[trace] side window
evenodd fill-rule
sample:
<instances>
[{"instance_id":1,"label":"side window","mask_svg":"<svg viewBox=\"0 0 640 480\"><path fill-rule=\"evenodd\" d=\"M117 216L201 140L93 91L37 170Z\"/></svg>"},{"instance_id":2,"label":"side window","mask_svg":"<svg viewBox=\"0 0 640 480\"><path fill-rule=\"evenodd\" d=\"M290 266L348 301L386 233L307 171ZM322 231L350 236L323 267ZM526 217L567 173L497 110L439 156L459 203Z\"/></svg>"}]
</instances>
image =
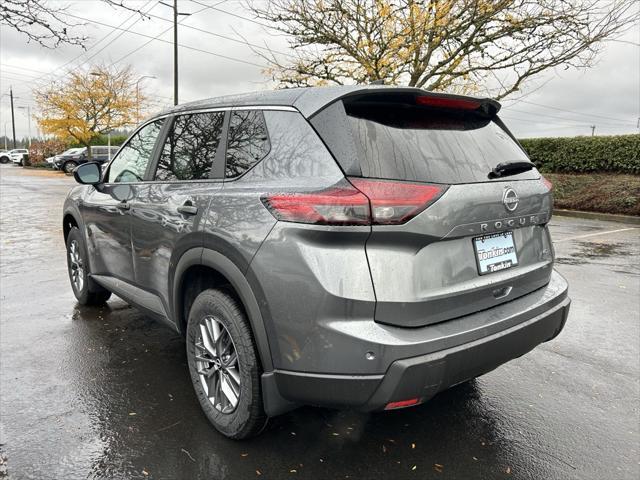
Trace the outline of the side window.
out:
<instances>
[{"instance_id":1,"label":"side window","mask_svg":"<svg viewBox=\"0 0 640 480\"><path fill-rule=\"evenodd\" d=\"M151 158L156 140L163 124L164 120L160 119L147 125L140 130L130 139L128 143L121 148L118 154L110 165L107 182L110 183L137 182L142 181L148 164Z\"/></svg>"},{"instance_id":2,"label":"side window","mask_svg":"<svg viewBox=\"0 0 640 480\"><path fill-rule=\"evenodd\" d=\"M211 112L177 116L168 135L161 154L154 180L163 181L188 180L196 180L209 178L212 167L220 141L224 117L224 112Z\"/></svg>"},{"instance_id":3,"label":"side window","mask_svg":"<svg viewBox=\"0 0 640 480\"><path fill-rule=\"evenodd\" d=\"M264 117L263 112L258 110L253 110L249 111L232 111L229 126L226 154L226 161L225 178L233 178L242 175L267 155L270 149L270 144Z\"/></svg>"}]
</instances>

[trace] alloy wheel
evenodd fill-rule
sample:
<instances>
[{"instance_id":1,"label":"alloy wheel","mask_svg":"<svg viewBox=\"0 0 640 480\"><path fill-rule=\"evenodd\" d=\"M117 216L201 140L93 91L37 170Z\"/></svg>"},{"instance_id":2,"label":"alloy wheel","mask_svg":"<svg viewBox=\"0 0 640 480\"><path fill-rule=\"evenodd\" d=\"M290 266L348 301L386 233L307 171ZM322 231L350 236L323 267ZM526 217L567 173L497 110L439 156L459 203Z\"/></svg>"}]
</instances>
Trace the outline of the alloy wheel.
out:
<instances>
[{"instance_id":1,"label":"alloy wheel","mask_svg":"<svg viewBox=\"0 0 640 480\"><path fill-rule=\"evenodd\" d=\"M71 280L76 292L81 292L84 285L84 275L83 260L80 251L79 243L74 239L69 246L69 250L70 270Z\"/></svg>"},{"instance_id":2,"label":"alloy wheel","mask_svg":"<svg viewBox=\"0 0 640 480\"><path fill-rule=\"evenodd\" d=\"M232 413L237 407L240 395L240 372L236 348L230 335L223 323L213 316L207 316L200 323L196 334L195 345L196 349L195 354L197 372L203 389L212 405L220 412L225 414Z\"/></svg>"}]
</instances>

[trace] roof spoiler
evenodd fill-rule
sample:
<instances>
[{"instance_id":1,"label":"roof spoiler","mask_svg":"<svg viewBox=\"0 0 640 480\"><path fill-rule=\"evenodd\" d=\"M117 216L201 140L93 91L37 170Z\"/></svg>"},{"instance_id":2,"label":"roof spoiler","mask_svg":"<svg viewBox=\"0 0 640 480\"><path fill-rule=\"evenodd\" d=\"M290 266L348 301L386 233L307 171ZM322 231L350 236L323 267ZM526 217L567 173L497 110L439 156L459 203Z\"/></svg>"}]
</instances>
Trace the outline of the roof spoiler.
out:
<instances>
[{"instance_id":1,"label":"roof spoiler","mask_svg":"<svg viewBox=\"0 0 640 480\"><path fill-rule=\"evenodd\" d=\"M441 109L464 110L476 113L486 118L494 118L502 106L494 99L432 92L416 88L405 88L371 85L370 87L350 93L340 98L346 102L356 101L391 102L397 102Z\"/></svg>"}]
</instances>

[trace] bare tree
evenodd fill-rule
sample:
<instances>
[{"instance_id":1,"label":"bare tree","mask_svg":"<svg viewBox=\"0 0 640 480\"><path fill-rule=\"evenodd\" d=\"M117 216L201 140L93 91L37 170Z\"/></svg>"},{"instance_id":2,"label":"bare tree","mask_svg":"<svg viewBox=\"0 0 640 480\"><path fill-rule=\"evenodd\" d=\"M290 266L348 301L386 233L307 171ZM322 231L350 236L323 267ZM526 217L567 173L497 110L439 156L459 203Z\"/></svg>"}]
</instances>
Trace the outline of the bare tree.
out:
<instances>
[{"instance_id":1,"label":"bare tree","mask_svg":"<svg viewBox=\"0 0 640 480\"><path fill-rule=\"evenodd\" d=\"M284 60L274 53L261 54L270 64L267 73L282 86L363 83L382 80L390 84L406 84L433 90L452 90L470 93L486 90L488 85L495 85L493 97L502 98L520 89L525 81L553 67L582 68L592 65L604 40L614 38L638 23L637 0L289 0L271 0L267 4L257 3L249 5L257 17L271 22L272 29L287 35L295 56Z\"/></svg>"},{"instance_id":2,"label":"bare tree","mask_svg":"<svg viewBox=\"0 0 640 480\"><path fill-rule=\"evenodd\" d=\"M61 44L68 44L84 47L87 36L71 34L71 30L83 24L71 22L65 14L66 6L48 0L1 0L0 5L0 24L8 26L25 35L29 41L34 41L46 47L54 48ZM124 0L102 0L107 4L142 14L139 10L126 4Z\"/></svg>"}]
</instances>

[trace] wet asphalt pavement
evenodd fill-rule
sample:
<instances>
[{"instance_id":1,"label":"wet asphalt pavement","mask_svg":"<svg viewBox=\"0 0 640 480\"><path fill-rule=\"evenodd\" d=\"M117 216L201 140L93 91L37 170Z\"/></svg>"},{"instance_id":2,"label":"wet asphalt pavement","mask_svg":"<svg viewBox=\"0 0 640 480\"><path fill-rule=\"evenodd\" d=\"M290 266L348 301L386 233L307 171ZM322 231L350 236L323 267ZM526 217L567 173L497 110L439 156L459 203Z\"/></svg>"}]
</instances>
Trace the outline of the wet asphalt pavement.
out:
<instances>
[{"instance_id":1,"label":"wet asphalt pavement","mask_svg":"<svg viewBox=\"0 0 640 480\"><path fill-rule=\"evenodd\" d=\"M261 437L242 443L224 439L206 422L191 387L182 340L176 333L144 316L115 297L102 309L80 307L75 301L67 276L61 226L61 210L64 196L74 181L64 175L28 171L9 165L0 166L1 259L0 264L0 445L0 452L10 479L154 478L203 479L298 478L337 479L511 478L524 479L637 479L640 475L640 228L625 224L556 217L551 221L559 271L568 279L573 302L569 322L559 338L476 380L443 393L421 407L380 414L366 414L305 407L273 420Z\"/></svg>"}]
</instances>

